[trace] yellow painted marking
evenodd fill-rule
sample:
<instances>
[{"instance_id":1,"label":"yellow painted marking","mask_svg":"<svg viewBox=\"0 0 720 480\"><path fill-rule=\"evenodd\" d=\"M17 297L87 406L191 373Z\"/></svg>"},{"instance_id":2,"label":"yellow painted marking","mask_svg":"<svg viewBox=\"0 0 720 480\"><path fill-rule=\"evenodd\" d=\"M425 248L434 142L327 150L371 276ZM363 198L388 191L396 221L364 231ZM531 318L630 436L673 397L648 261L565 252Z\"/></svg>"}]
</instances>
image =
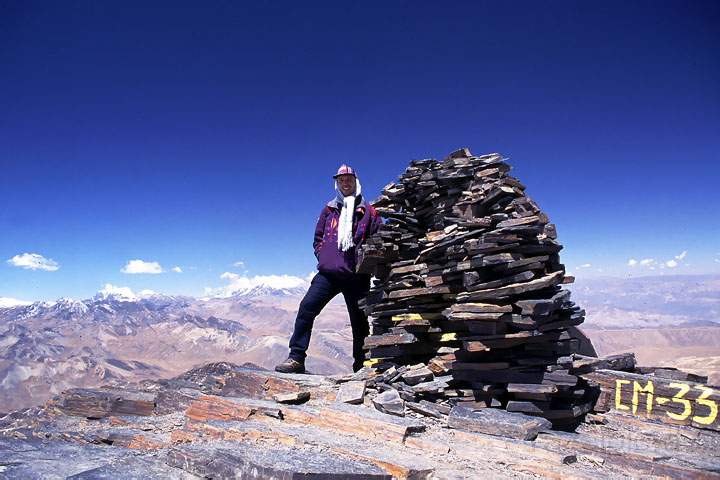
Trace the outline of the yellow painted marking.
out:
<instances>
[{"instance_id":1,"label":"yellow painted marking","mask_svg":"<svg viewBox=\"0 0 720 480\"><path fill-rule=\"evenodd\" d=\"M679 414L667 411L666 413L669 417L676 420L686 420L690 416L692 409L691 404L689 400L683 398L685 394L687 394L690 389L690 386L685 384L679 383L671 383L668 385L672 388L677 388L679 391L671 399L673 403L677 403L683 406L683 412Z\"/></svg>"},{"instance_id":2,"label":"yellow painted marking","mask_svg":"<svg viewBox=\"0 0 720 480\"><path fill-rule=\"evenodd\" d=\"M716 402L712 400L708 400L706 399L714 393L713 389L703 386L696 386L697 389L700 389L703 393L695 400L697 404L703 405L709 407L709 414L703 417L697 415L693 416L693 421L703 425L709 425L713 423L717 417L718 413L718 407Z\"/></svg>"},{"instance_id":3,"label":"yellow painted marking","mask_svg":"<svg viewBox=\"0 0 720 480\"><path fill-rule=\"evenodd\" d=\"M457 334L455 333L446 333L441 336L440 342L445 342L457 340Z\"/></svg>"},{"instance_id":4,"label":"yellow painted marking","mask_svg":"<svg viewBox=\"0 0 720 480\"><path fill-rule=\"evenodd\" d=\"M410 321L433 320L437 320L442 318L442 314L438 313L427 313L411 313L392 315L391 320L396 322L401 321Z\"/></svg>"},{"instance_id":5,"label":"yellow painted marking","mask_svg":"<svg viewBox=\"0 0 720 480\"><path fill-rule=\"evenodd\" d=\"M644 388L638 381L633 381L632 413L636 415L639 399L640 393L646 393L646 413L649 414L652 412L654 392L654 386L652 382L648 380Z\"/></svg>"},{"instance_id":6,"label":"yellow painted marking","mask_svg":"<svg viewBox=\"0 0 720 480\"><path fill-rule=\"evenodd\" d=\"M622 385L632 383L628 380L616 379L615 402L615 408L618 410L622 410L629 411L631 407L628 407L622 404Z\"/></svg>"},{"instance_id":7,"label":"yellow painted marking","mask_svg":"<svg viewBox=\"0 0 720 480\"><path fill-rule=\"evenodd\" d=\"M636 416L644 403L647 416L653 413L653 401L658 405L667 405L676 404L682 407L680 414L673 411L664 411L672 420L683 421L688 420L698 406L707 407L707 413L703 415L692 415L692 421L701 425L712 425L718 418L719 409L717 400L709 398L718 393L711 388L697 384L694 387L702 392L693 402L685 397L693 387L684 383L669 383L668 387L677 389L677 393L671 398L656 396L654 394L655 386L649 379L643 387L642 381L615 379L615 410L632 411ZM623 385L628 385L632 382L632 396L629 400L630 406L623 404L622 391ZM645 401L641 399L640 394L645 394ZM705 409L701 409L704 414Z\"/></svg>"},{"instance_id":8,"label":"yellow painted marking","mask_svg":"<svg viewBox=\"0 0 720 480\"><path fill-rule=\"evenodd\" d=\"M378 363L379 363L380 359L368 359L370 360L365 360L363 363L364 366L366 366L370 367Z\"/></svg>"}]
</instances>

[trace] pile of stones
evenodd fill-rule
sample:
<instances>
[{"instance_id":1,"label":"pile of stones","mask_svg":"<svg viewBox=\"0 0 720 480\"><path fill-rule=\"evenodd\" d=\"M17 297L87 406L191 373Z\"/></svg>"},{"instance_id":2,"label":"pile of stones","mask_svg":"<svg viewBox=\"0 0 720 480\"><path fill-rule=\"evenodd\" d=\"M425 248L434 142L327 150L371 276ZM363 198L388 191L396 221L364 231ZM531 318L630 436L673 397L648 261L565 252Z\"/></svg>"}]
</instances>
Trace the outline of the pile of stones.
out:
<instances>
[{"instance_id":1,"label":"pile of stones","mask_svg":"<svg viewBox=\"0 0 720 480\"><path fill-rule=\"evenodd\" d=\"M386 186L374 205L387 222L358 251L358 271L374 275L373 285L362 307L369 316L373 331L366 341L368 365L380 373L377 383L396 391L403 400L418 404L461 405L476 409L494 407L544 417L558 424L572 421L588 411L592 402L590 390L570 370L571 354L581 351L582 336L574 327L583 322L585 312L570 300L570 292L561 286L572 281L560 262L556 228L525 191L525 186L507 173L512 169L498 153L474 157L468 149L460 149L442 161L430 160L412 161L397 181Z\"/></svg>"}]
</instances>

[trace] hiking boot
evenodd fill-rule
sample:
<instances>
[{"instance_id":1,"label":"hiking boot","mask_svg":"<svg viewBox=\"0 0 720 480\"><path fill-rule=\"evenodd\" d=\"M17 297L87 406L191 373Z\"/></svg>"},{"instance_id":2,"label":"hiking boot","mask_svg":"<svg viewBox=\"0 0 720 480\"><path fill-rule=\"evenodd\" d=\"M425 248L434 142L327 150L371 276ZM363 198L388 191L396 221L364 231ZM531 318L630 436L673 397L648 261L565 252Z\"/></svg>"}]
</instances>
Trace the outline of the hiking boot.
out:
<instances>
[{"instance_id":1,"label":"hiking boot","mask_svg":"<svg viewBox=\"0 0 720 480\"><path fill-rule=\"evenodd\" d=\"M304 363L295 360L289 357L286 361L280 364L275 367L275 371L283 373L305 373L305 368Z\"/></svg>"}]
</instances>

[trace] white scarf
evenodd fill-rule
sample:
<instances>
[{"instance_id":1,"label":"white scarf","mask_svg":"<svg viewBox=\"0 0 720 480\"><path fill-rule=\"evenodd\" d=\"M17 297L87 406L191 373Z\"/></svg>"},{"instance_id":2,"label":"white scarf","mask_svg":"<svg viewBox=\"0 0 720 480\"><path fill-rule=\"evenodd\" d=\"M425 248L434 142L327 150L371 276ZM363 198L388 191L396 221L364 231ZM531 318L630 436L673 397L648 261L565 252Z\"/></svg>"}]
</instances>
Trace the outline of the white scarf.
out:
<instances>
[{"instance_id":1,"label":"white scarf","mask_svg":"<svg viewBox=\"0 0 720 480\"><path fill-rule=\"evenodd\" d=\"M337 186L337 180L335 183L335 188L338 194L338 201L342 196L343 204L339 220L338 231L338 247L341 251L345 252L354 246L353 239L352 225L353 223L353 216L355 208L356 197L360 195L361 191L361 186L359 181L356 177L356 188L355 193L348 196L343 196Z\"/></svg>"}]
</instances>

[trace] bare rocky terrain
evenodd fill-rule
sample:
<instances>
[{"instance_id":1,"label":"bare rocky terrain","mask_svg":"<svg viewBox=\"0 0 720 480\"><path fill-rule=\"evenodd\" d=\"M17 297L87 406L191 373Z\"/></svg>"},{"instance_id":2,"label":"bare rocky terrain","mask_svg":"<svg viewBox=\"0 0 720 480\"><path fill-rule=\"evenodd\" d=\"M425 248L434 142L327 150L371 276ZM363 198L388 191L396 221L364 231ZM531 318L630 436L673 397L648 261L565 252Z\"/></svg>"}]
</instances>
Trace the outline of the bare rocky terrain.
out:
<instances>
[{"instance_id":1,"label":"bare rocky terrain","mask_svg":"<svg viewBox=\"0 0 720 480\"><path fill-rule=\"evenodd\" d=\"M20 410L0 418L0 478L87 479L293 478L362 479L565 478L589 479L622 478L720 478L720 465L717 454L720 442L716 424L703 427L674 425L602 408L589 416L572 432L552 430L548 420L496 409L474 411L465 407L436 405L434 410L403 402L393 414L385 413L381 397L393 389L370 368L349 376L290 375L216 362L167 380L152 380L97 389L71 389L38 407ZM587 375L628 375L610 370L598 370ZM588 366L587 359L578 359L572 368ZM655 379L659 387L663 377L641 376L644 380Z\"/></svg>"},{"instance_id":2,"label":"bare rocky terrain","mask_svg":"<svg viewBox=\"0 0 720 480\"><path fill-rule=\"evenodd\" d=\"M121 296L101 295L81 302L66 299L11 308L0 308L0 412L37 405L68 388L91 387L113 382L170 377L207 362L218 361L249 362L267 369L284 360L297 306L304 293L304 289L280 290L259 288L233 297L203 300L159 295L130 299ZM651 277L627 281L619 279L579 280L572 286L573 296L588 312L583 329L601 356L633 350L640 364L671 366L709 375L711 384L720 384L720 326L717 313L720 309L720 282L716 276L681 276L677 277ZM342 299L338 298L326 308L316 322L307 367L314 373L333 374L351 371L351 336L348 317ZM670 293L685 290L684 296Z\"/></svg>"}]
</instances>

